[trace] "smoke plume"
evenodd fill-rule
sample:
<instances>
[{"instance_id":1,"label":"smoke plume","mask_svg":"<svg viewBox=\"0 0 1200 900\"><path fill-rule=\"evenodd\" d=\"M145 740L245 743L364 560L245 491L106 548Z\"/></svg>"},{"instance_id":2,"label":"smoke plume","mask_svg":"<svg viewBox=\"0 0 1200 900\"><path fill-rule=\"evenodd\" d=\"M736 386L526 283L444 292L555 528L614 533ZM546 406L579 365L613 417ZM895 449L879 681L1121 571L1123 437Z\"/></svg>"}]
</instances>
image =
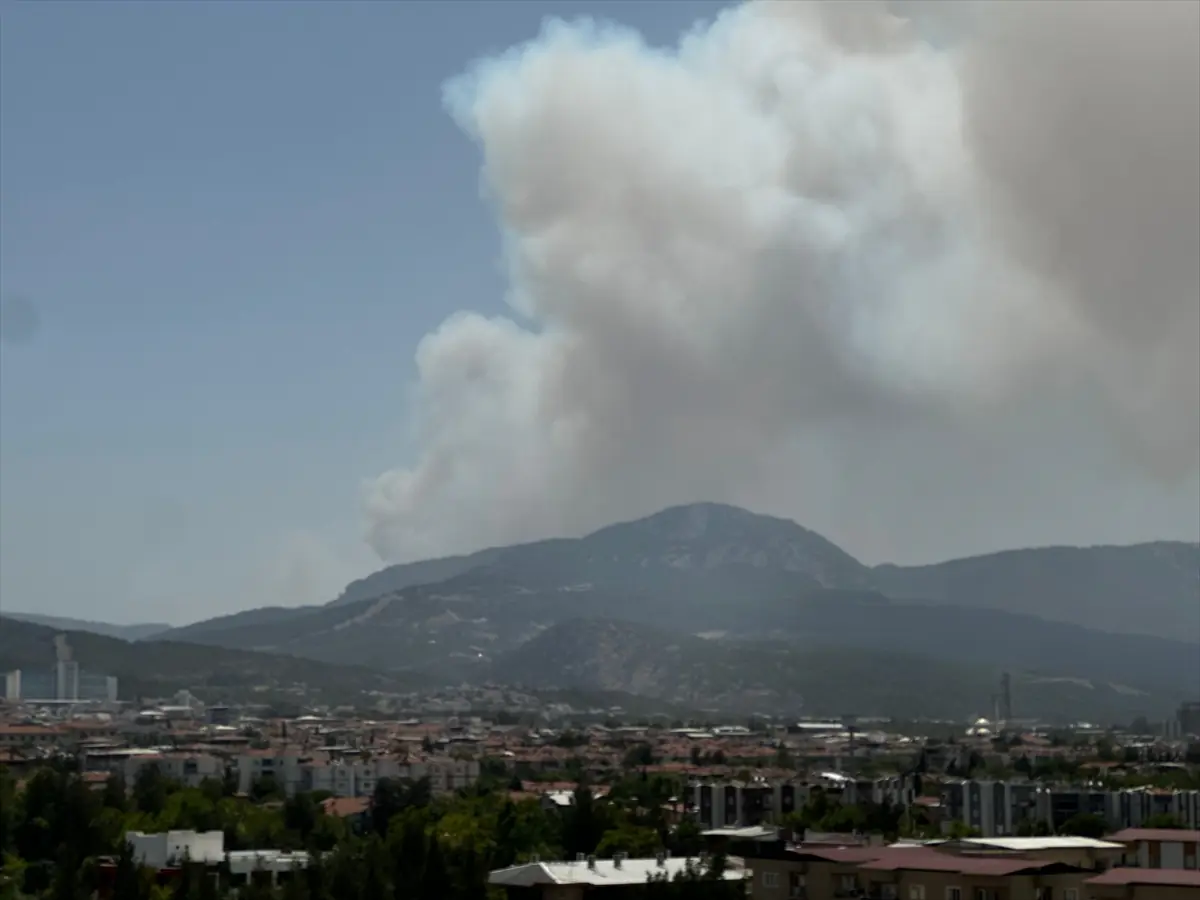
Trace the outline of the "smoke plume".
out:
<instances>
[{"instance_id":1,"label":"smoke plume","mask_svg":"<svg viewBox=\"0 0 1200 900\"><path fill-rule=\"evenodd\" d=\"M417 460L371 481L366 496L370 542L387 559L406 559L588 529L680 501L723 499L792 516L869 557L931 557L1010 543L1140 536L1143 530L1200 530L1200 155L1200 4L1184 2L994 4L789 2L737 6L663 50L614 25L550 22L534 41L478 65L445 88L448 110L483 152L483 184L505 237L512 317L459 314L422 340L417 355Z\"/></svg>"}]
</instances>

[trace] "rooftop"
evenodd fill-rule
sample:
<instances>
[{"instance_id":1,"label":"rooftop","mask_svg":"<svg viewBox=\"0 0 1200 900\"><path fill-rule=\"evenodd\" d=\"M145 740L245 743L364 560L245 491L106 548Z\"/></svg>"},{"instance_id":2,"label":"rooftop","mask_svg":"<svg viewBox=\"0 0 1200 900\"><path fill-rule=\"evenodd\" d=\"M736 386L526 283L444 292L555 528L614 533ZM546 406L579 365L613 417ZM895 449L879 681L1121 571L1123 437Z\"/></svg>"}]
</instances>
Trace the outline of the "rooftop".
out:
<instances>
[{"instance_id":1,"label":"rooftop","mask_svg":"<svg viewBox=\"0 0 1200 900\"><path fill-rule=\"evenodd\" d=\"M541 885L574 885L609 886L645 884L651 876L665 876L672 879L687 870L688 866L703 866L697 858L666 857L668 858L609 859L569 862L562 861L546 862L534 862L493 871L489 878L489 884L513 887L529 887ZM741 880L744 876L744 869L730 865L722 876L727 880Z\"/></svg>"},{"instance_id":2,"label":"rooftop","mask_svg":"<svg viewBox=\"0 0 1200 900\"><path fill-rule=\"evenodd\" d=\"M1111 869L1088 880L1087 884L1100 885L1114 885L1196 886L1200 888L1200 871L1177 869L1151 869L1132 867L1120 867Z\"/></svg>"}]
</instances>

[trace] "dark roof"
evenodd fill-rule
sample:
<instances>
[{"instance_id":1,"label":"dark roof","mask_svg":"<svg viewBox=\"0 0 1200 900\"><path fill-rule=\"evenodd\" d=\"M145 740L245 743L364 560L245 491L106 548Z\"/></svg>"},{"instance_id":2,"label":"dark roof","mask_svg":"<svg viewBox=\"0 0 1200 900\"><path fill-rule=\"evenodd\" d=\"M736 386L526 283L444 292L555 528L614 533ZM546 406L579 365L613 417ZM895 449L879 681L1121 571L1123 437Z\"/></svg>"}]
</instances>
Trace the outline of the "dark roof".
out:
<instances>
[{"instance_id":1,"label":"dark roof","mask_svg":"<svg viewBox=\"0 0 1200 900\"><path fill-rule=\"evenodd\" d=\"M862 864L858 867L870 871L886 871L909 870L950 872L972 875L1001 877L1023 872L1076 871L1076 867L1068 866L1056 861L1023 857L972 856L953 855L930 848L883 848L882 852L875 858Z\"/></svg>"},{"instance_id":2,"label":"dark roof","mask_svg":"<svg viewBox=\"0 0 1200 900\"><path fill-rule=\"evenodd\" d=\"M1200 842L1200 830L1135 828L1128 828L1111 835L1108 839L1116 842L1129 843L1141 841L1154 842L1172 842L1195 843Z\"/></svg>"},{"instance_id":3,"label":"dark roof","mask_svg":"<svg viewBox=\"0 0 1200 900\"><path fill-rule=\"evenodd\" d=\"M788 855L803 859L848 864L856 864L875 860L887 852L888 848L877 847L817 845L807 843L799 845L795 845L788 848Z\"/></svg>"},{"instance_id":4,"label":"dark roof","mask_svg":"<svg viewBox=\"0 0 1200 900\"><path fill-rule=\"evenodd\" d=\"M1088 879L1086 883L1096 885L1145 885L1168 886L1200 886L1200 871L1177 869L1151 869L1131 867L1116 867L1095 877Z\"/></svg>"}]
</instances>

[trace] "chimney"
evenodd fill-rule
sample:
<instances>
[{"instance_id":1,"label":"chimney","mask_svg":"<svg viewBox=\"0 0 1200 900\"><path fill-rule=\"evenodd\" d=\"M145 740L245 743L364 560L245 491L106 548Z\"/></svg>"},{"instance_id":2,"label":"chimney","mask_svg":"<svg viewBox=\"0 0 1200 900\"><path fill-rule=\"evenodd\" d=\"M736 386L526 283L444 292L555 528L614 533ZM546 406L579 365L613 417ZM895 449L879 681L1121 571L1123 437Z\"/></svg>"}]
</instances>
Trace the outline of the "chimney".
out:
<instances>
[{"instance_id":1,"label":"chimney","mask_svg":"<svg viewBox=\"0 0 1200 900\"><path fill-rule=\"evenodd\" d=\"M596 866L596 859L594 855L589 855L586 859L588 868L594 870Z\"/></svg>"},{"instance_id":2,"label":"chimney","mask_svg":"<svg viewBox=\"0 0 1200 900\"><path fill-rule=\"evenodd\" d=\"M620 869L623 861L627 858L627 854L623 852L616 852L613 857L614 863L614 868Z\"/></svg>"},{"instance_id":3,"label":"chimney","mask_svg":"<svg viewBox=\"0 0 1200 900\"><path fill-rule=\"evenodd\" d=\"M585 862L588 856L584 853L580 852L576 854L576 862Z\"/></svg>"}]
</instances>

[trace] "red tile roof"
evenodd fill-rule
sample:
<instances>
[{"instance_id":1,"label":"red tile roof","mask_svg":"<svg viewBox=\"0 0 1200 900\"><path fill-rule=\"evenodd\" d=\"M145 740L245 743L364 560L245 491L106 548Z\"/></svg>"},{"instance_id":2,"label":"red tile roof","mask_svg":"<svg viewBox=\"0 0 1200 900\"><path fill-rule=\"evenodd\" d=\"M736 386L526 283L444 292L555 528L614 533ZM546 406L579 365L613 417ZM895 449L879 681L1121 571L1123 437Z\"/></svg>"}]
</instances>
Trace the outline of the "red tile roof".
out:
<instances>
[{"instance_id":1,"label":"red tile roof","mask_svg":"<svg viewBox=\"0 0 1200 900\"><path fill-rule=\"evenodd\" d=\"M1117 867L1109 870L1098 876L1088 879L1086 883L1094 885L1116 885L1200 886L1200 871L1177 869L1151 869L1131 867Z\"/></svg>"},{"instance_id":2,"label":"red tile roof","mask_svg":"<svg viewBox=\"0 0 1200 900\"><path fill-rule=\"evenodd\" d=\"M800 845L792 848L793 853L825 860L830 863L858 864L858 868L870 871L897 871L902 869L938 872L960 872L965 875L1002 876L1024 871L1061 868L1062 864L1055 860L1014 857L966 857L942 852L930 847L820 847L809 845Z\"/></svg>"},{"instance_id":3,"label":"red tile roof","mask_svg":"<svg viewBox=\"0 0 1200 900\"><path fill-rule=\"evenodd\" d=\"M909 870L950 872L983 876L1005 876L1024 871L1038 871L1050 868L1061 868L1063 864L1057 861L1015 857L993 857L953 855L932 848L923 847L853 848L864 854L871 853L871 857L858 866L867 871L886 871Z\"/></svg>"},{"instance_id":4,"label":"red tile roof","mask_svg":"<svg viewBox=\"0 0 1200 900\"><path fill-rule=\"evenodd\" d=\"M1108 839L1112 841L1123 843L1130 843L1142 841L1149 842L1200 843L1200 830L1128 828L1111 835Z\"/></svg>"},{"instance_id":5,"label":"red tile roof","mask_svg":"<svg viewBox=\"0 0 1200 900\"><path fill-rule=\"evenodd\" d=\"M370 798L360 797L330 797L322 802L322 807L326 815L343 818L359 815L366 813L370 806Z\"/></svg>"}]
</instances>

